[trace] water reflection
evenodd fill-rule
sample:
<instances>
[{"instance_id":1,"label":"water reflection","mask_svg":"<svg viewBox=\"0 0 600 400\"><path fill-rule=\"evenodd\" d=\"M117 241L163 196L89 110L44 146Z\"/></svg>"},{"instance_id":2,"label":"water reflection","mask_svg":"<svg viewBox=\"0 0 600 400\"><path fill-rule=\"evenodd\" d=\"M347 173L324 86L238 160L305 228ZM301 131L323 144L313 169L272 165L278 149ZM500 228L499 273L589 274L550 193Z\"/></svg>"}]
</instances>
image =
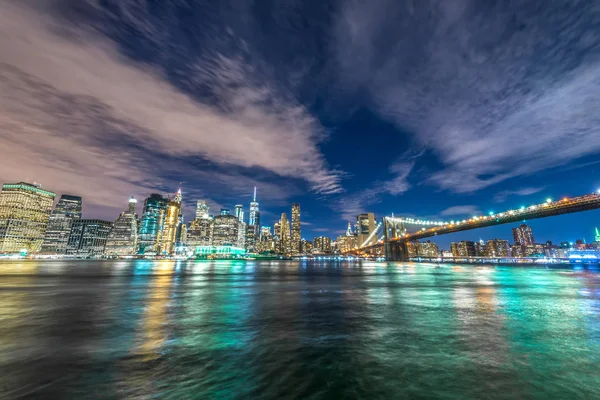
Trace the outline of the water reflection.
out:
<instances>
[{"instance_id":1,"label":"water reflection","mask_svg":"<svg viewBox=\"0 0 600 400\"><path fill-rule=\"evenodd\" d=\"M151 398L421 398L592 398L600 385L596 367L600 359L600 280L597 271L451 265L355 262L229 261L158 262L142 261L108 261L0 262L0 386L7 398Z\"/></svg>"}]
</instances>

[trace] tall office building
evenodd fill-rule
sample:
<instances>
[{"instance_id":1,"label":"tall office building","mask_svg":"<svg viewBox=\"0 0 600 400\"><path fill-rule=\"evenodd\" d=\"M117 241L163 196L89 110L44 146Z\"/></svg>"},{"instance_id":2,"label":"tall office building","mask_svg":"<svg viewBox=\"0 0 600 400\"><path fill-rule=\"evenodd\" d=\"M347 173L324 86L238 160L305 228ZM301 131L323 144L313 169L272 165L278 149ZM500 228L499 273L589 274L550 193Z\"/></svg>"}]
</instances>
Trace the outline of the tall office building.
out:
<instances>
[{"instance_id":1,"label":"tall office building","mask_svg":"<svg viewBox=\"0 0 600 400\"><path fill-rule=\"evenodd\" d=\"M40 252L46 254L53 254L64 255L66 252L67 245L73 221L81 219L82 211L82 198L78 196L63 194L51 214L49 220L45 235Z\"/></svg>"},{"instance_id":2,"label":"tall office building","mask_svg":"<svg viewBox=\"0 0 600 400\"><path fill-rule=\"evenodd\" d=\"M476 250L475 243L471 241L463 241L459 242L451 242L451 252L454 257L472 257L476 256Z\"/></svg>"},{"instance_id":3,"label":"tall office building","mask_svg":"<svg viewBox=\"0 0 600 400\"><path fill-rule=\"evenodd\" d=\"M362 213L357 218L357 228L358 240L359 246L371 244L376 243L377 239L376 235L370 236L375 230L376 225L375 222L375 217L374 213Z\"/></svg>"},{"instance_id":4,"label":"tall office building","mask_svg":"<svg viewBox=\"0 0 600 400\"><path fill-rule=\"evenodd\" d=\"M112 256L128 256L136 254L138 247L138 217L136 212L137 200L131 196L128 203L128 209L120 214L113 225L111 230L108 236L105 248L105 255Z\"/></svg>"},{"instance_id":5,"label":"tall office building","mask_svg":"<svg viewBox=\"0 0 600 400\"><path fill-rule=\"evenodd\" d=\"M425 242L417 242L417 251L419 256L430 257L438 257L439 255L439 249L437 245L429 240Z\"/></svg>"},{"instance_id":6,"label":"tall office building","mask_svg":"<svg viewBox=\"0 0 600 400\"><path fill-rule=\"evenodd\" d=\"M300 205L297 203L292 204L291 218L292 216L291 229L291 252L294 254L300 254L301 248L301 232L300 209Z\"/></svg>"},{"instance_id":7,"label":"tall office building","mask_svg":"<svg viewBox=\"0 0 600 400\"><path fill-rule=\"evenodd\" d=\"M42 189L39 185L21 182L4 184L0 193L0 253L14 253L22 251L31 252L36 252L40 250L44 239L52 207L56 194Z\"/></svg>"},{"instance_id":8,"label":"tall office building","mask_svg":"<svg viewBox=\"0 0 600 400\"><path fill-rule=\"evenodd\" d=\"M523 246L529 246L535 244L533 235L531 227L526 224L522 224L517 228L512 228L514 243Z\"/></svg>"},{"instance_id":9,"label":"tall office building","mask_svg":"<svg viewBox=\"0 0 600 400\"><path fill-rule=\"evenodd\" d=\"M486 252L488 257L510 257L510 248L509 244L507 240L495 239L486 241Z\"/></svg>"},{"instance_id":10,"label":"tall office building","mask_svg":"<svg viewBox=\"0 0 600 400\"><path fill-rule=\"evenodd\" d=\"M238 219L240 222L244 222L244 214L243 205L239 204L237 204L234 209L235 211L235 215Z\"/></svg>"},{"instance_id":11,"label":"tall office building","mask_svg":"<svg viewBox=\"0 0 600 400\"><path fill-rule=\"evenodd\" d=\"M210 218L209 211L209 207L204 200L199 200L198 202L197 200L196 215L196 219L208 219Z\"/></svg>"},{"instance_id":12,"label":"tall office building","mask_svg":"<svg viewBox=\"0 0 600 400\"><path fill-rule=\"evenodd\" d=\"M181 212L182 196L181 189L179 189L177 193L169 202L167 207L165 220L162 231L160 233L158 238L159 248L159 253L165 255L170 255L174 253L180 222L181 222L180 217Z\"/></svg>"},{"instance_id":13,"label":"tall office building","mask_svg":"<svg viewBox=\"0 0 600 400\"><path fill-rule=\"evenodd\" d=\"M238 219L233 215L219 215L214 217L212 224L212 246L232 246L239 247L239 234L240 224Z\"/></svg>"},{"instance_id":14,"label":"tall office building","mask_svg":"<svg viewBox=\"0 0 600 400\"><path fill-rule=\"evenodd\" d=\"M189 225L187 232L187 241L186 243L189 248L194 248L200 246L207 246L211 245L211 229L212 219L209 214L209 208L204 201L197 201L196 218Z\"/></svg>"},{"instance_id":15,"label":"tall office building","mask_svg":"<svg viewBox=\"0 0 600 400\"><path fill-rule=\"evenodd\" d=\"M143 212L140 224L138 237L139 245L139 254L154 254L158 253L158 238L163 229L165 219L169 200L160 194L153 193L145 200Z\"/></svg>"},{"instance_id":16,"label":"tall office building","mask_svg":"<svg viewBox=\"0 0 600 400\"><path fill-rule=\"evenodd\" d=\"M249 219L248 225L254 227L255 231L255 235L258 236L260 227L260 219L259 204L257 201L257 194L256 187L254 187L254 191L253 200L250 204Z\"/></svg>"},{"instance_id":17,"label":"tall office building","mask_svg":"<svg viewBox=\"0 0 600 400\"><path fill-rule=\"evenodd\" d=\"M66 254L73 256L85 258L103 256L107 240L113 225L111 221L97 220L81 219L72 221L72 227L67 246Z\"/></svg>"},{"instance_id":18,"label":"tall office building","mask_svg":"<svg viewBox=\"0 0 600 400\"><path fill-rule=\"evenodd\" d=\"M281 225L279 221L274 223L273 228L273 232L274 250L277 254L281 254L282 253L281 244Z\"/></svg>"},{"instance_id":19,"label":"tall office building","mask_svg":"<svg viewBox=\"0 0 600 400\"><path fill-rule=\"evenodd\" d=\"M281 250L282 254L291 254L291 241L290 228L290 224L287 218L287 214L282 212L281 218L279 223Z\"/></svg>"}]
</instances>

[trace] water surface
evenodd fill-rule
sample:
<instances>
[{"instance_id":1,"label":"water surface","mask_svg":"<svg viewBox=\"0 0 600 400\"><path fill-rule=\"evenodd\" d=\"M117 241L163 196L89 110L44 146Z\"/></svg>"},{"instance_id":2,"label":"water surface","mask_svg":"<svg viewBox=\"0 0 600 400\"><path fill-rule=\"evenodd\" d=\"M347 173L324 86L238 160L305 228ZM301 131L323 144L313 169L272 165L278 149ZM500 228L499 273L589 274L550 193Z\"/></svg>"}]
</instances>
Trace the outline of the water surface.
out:
<instances>
[{"instance_id":1,"label":"water surface","mask_svg":"<svg viewBox=\"0 0 600 400\"><path fill-rule=\"evenodd\" d=\"M542 267L493 267L405 263L253 261L0 261L0 394L3 398L62 399L164 398L169 399L328 399L381 398L498 399L597 398L600 387L600 276L595 268L549 269Z\"/></svg>"}]
</instances>

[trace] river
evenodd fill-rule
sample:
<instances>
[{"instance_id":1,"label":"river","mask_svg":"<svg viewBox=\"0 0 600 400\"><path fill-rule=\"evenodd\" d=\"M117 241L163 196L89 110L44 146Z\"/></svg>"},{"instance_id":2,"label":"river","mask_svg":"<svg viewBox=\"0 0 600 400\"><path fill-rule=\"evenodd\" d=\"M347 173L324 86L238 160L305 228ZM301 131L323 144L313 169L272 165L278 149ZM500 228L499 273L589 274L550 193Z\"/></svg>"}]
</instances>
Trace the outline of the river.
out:
<instances>
[{"instance_id":1,"label":"river","mask_svg":"<svg viewBox=\"0 0 600 400\"><path fill-rule=\"evenodd\" d=\"M266 261L138 261L0 261L0 397L10 399L356 399L437 399L575 399L598 398L600 389L600 272L592 267L566 268L448 265L410 263Z\"/></svg>"}]
</instances>

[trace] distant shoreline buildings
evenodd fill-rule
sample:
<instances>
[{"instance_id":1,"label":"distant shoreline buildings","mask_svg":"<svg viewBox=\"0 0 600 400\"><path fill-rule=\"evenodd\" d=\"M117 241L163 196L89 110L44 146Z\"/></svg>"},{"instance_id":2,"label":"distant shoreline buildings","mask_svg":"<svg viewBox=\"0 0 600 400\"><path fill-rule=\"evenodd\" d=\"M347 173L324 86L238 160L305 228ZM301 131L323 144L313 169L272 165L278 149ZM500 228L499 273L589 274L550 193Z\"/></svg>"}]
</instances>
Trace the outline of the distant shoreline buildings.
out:
<instances>
[{"instance_id":1,"label":"distant shoreline buildings","mask_svg":"<svg viewBox=\"0 0 600 400\"><path fill-rule=\"evenodd\" d=\"M333 251L330 238L316 238L317 246L301 237L300 203L293 203L291 209L291 222L285 212L273 227L259 225L261 220L256 186L249 207L247 222L242 204L235 205L234 215L227 209L222 209L219 215L211 215L206 201L198 200L194 217L186 226L183 215L183 194L180 188L171 198L155 193L150 194L144 201L140 216L138 215L136 198L130 198L126 209L113 221L94 219L82 219L82 197L66 194L62 194L55 207L51 209L57 194L42 189L40 185L21 182L4 184L0 193L0 254L16 254L46 257L103 258L160 257L243 257L250 254L277 257L287 257L317 254L329 254Z\"/></svg>"}]
</instances>

